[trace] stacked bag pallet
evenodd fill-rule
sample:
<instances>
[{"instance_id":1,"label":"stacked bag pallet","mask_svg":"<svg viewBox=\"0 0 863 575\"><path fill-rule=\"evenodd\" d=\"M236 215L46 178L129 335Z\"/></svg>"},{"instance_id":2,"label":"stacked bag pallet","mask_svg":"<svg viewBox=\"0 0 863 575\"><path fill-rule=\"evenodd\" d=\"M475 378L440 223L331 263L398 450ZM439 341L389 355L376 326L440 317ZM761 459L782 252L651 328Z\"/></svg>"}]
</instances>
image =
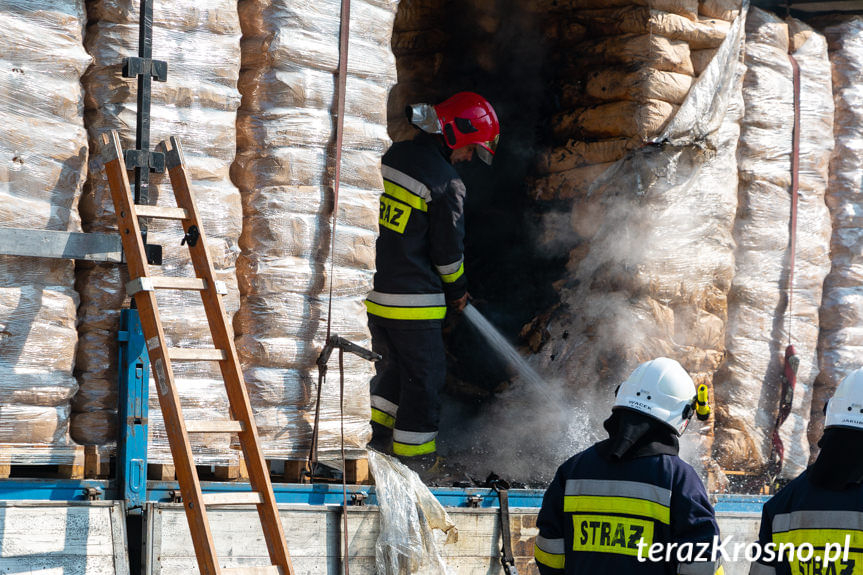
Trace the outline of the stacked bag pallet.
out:
<instances>
[{"instance_id":1,"label":"stacked bag pallet","mask_svg":"<svg viewBox=\"0 0 863 575\"><path fill-rule=\"evenodd\" d=\"M83 0L63 0L40 2L33 0L1 0L0 23L4 31L0 40L0 116L3 126L0 136L0 227L63 231L81 231L77 207L86 171L88 151L83 119L83 96L80 79L91 60L83 48L83 29L86 19ZM16 443L14 451L4 445L4 462L31 464L71 463L73 452L68 448L70 403L78 387L73 374L77 338L75 313L80 298L74 287L74 261L0 256L0 443Z\"/></svg>"},{"instance_id":2,"label":"stacked bag pallet","mask_svg":"<svg viewBox=\"0 0 863 575\"><path fill-rule=\"evenodd\" d=\"M242 220L240 195L229 174L236 147L236 111L241 101L237 87L240 65L240 25L235 2L220 0L205 4L191 0L169 0L155 5L153 24L153 58L168 61L167 82L153 82L151 116L151 140L155 143L175 135L183 146L192 189L208 236L210 253L219 277L227 283L228 295L224 300L230 318L239 307L235 266ZM103 445L112 443L116 437L117 375L117 335L119 311L127 300L125 292L126 270L122 266L98 265L79 268L78 280L82 296L77 374L81 389L75 399L71 435L80 443ZM121 77L122 57L136 55L139 35L139 3L135 0L99 0L87 3L90 21L85 45L96 61L84 78L88 129L94 150L98 135L113 128L119 131L124 149L134 149L136 80ZM215 362L176 363L174 368L185 417L189 420L224 419L228 408L222 380ZM176 347L213 347L199 293L162 290L156 294L169 345ZM163 246L164 265L150 268L153 275L194 276L186 246L181 246L182 230L176 221L151 220L147 242ZM86 231L107 232L116 230L116 218L104 171L92 170L80 208ZM171 457L152 378L150 384L150 460L155 463L171 463ZM200 463L220 463L236 459L228 433L191 438ZM149 204L176 206L167 174L151 174Z\"/></svg>"},{"instance_id":3,"label":"stacked bag pallet","mask_svg":"<svg viewBox=\"0 0 863 575\"><path fill-rule=\"evenodd\" d=\"M536 360L545 374L559 374L562 380L577 382L572 394L592 421L591 427L600 430L617 386L638 363L659 356L675 357L692 374L696 384L712 385L712 377L723 358L728 289L733 275L733 223L737 204L736 147L743 108L741 100L743 20L742 13L727 27L727 34L713 60L704 71L656 135L661 144L630 151L592 184L595 196L594 231L572 255L560 294L562 304L547 326L548 341ZM633 54L632 61L643 66L643 59L676 53L688 63L688 43L650 36L625 39L618 46L633 42L660 42L675 50ZM710 452L712 428L701 426L700 453ZM582 204L572 204L573 219L585 216ZM596 145L612 145L607 140Z\"/></svg>"},{"instance_id":4,"label":"stacked bag pallet","mask_svg":"<svg viewBox=\"0 0 863 575\"><path fill-rule=\"evenodd\" d=\"M746 40L746 72L743 91L745 107L738 154L739 166L739 207L733 235L737 244L734 281L729 296L729 315L726 339L727 359L716 378L717 424L715 457L722 467L761 474L770 455L771 435L776 416L785 346L792 341L800 361L791 415L779 430L785 453L782 477L794 477L807 467L809 456L807 434L813 383L818 372L817 344L822 285L829 268L830 219L825 201L829 160L832 149L833 106L826 39L797 20L786 21L755 8L748 18ZM800 68L800 160L796 250L792 303L789 310L787 285L789 272L792 168L792 134L794 123L794 81L790 54Z\"/></svg>"},{"instance_id":5,"label":"stacked bag pallet","mask_svg":"<svg viewBox=\"0 0 863 575\"><path fill-rule=\"evenodd\" d=\"M266 454L287 458L304 458L310 445L318 373L315 364L331 317L333 332L368 348L370 344L364 302L374 276L379 197L383 188L379 159L390 143L387 133L387 93L395 78L395 65L389 45L396 0L355 0L351 5L349 56L337 231L334 239L331 230L335 77L339 60L340 1L244 0L238 5L243 29L241 89L243 101L238 118L238 155L231 172L243 198L243 230L238 271L242 304L236 320L237 342ZM374 370L370 363L348 354L345 358L345 439L349 453L363 448L370 435L368 385ZM320 441L322 457L335 453L340 445L338 372L333 370L322 395Z\"/></svg>"},{"instance_id":6,"label":"stacked bag pallet","mask_svg":"<svg viewBox=\"0 0 863 575\"><path fill-rule=\"evenodd\" d=\"M552 120L553 137L563 145L541 155L538 167L541 177L534 187L535 198L544 201L582 199L596 177L631 150L659 136L689 92L696 74L690 52L697 50L715 50L723 42L730 25L725 19L700 17L698 0L619 0L610 3L598 0L554 0L554 9L559 12L557 27L563 30L557 34L567 48L560 63L561 111Z\"/></svg>"},{"instance_id":7,"label":"stacked bag pallet","mask_svg":"<svg viewBox=\"0 0 863 575\"><path fill-rule=\"evenodd\" d=\"M863 39L863 18L858 16L832 23L823 29L828 41L832 70L835 117L833 128L835 147L830 163L830 177L827 194L827 201L832 218L833 232L831 243L832 268L825 282L820 318L821 326L819 345L821 371L815 385L811 414L810 437L813 453L823 425L823 406L843 378L861 365L860 351L863 346L863 292L860 280L863 269L863 223L859 217L860 183L863 179Z\"/></svg>"},{"instance_id":8,"label":"stacked bag pallet","mask_svg":"<svg viewBox=\"0 0 863 575\"><path fill-rule=\"evenodd\" d=\"M397 83L390 92L388 100L388 132L393 141L410 140L417 130L407 122L404 106L422 102L433 104L449 96L445 91L445 51L452 36L447 29L447 0L400 0L394 22L391 47L397 66Z\"/></svg>"}]
</instances>

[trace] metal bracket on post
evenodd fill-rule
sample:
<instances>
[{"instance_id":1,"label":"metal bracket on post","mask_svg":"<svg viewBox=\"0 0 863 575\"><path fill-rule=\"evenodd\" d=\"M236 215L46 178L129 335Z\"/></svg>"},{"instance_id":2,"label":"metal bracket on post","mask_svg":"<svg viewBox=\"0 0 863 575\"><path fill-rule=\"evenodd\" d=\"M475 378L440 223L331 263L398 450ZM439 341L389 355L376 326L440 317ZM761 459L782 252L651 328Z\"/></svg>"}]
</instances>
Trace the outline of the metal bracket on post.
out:
<instances>
[{"instance_id":1,"label":"metal bracket on post","mask_svg":"<svg viewBox=\"0 0 863 575\"><path fill-rule=\"evenodd\" d=\"M118 475L129 515L140 515L146 502L147 470L148 408L149 361L147 349L137 309L122 309L120 318L119 349L120 432Z\"/></svg>"},{"instance_id":2,"label":"metal bracket on post","mask_svg":"<svg viewBox=\"0 0 863 575\"><path fill-rule=\"evenodd\" d=\"M149 172L165 172L165 153L150 150L150 121L152 86L152 80L163 82L167 80L168 62L152 59L153 0L141 0L139 16L139 36L138 57L124 57L122 73L125 78L137 78L137 112L135 150L125 150L124 161L128 170L134 170L134 203L139 204L149 204ZM147 245L147 258L152 265L161 265L162 261L161 247ZM147 244L147 221L139 221L143 242Z\"/></svg>"}]
</instances>

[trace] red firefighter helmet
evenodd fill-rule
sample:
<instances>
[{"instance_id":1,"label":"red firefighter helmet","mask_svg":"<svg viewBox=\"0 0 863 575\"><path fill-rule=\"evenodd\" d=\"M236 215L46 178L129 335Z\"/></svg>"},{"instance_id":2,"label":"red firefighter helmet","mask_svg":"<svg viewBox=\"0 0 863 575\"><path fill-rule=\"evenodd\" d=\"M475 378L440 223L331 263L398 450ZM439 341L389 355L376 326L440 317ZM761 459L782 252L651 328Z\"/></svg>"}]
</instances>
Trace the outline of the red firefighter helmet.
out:
<instances>
[{"instance_id":1,"label":"red firefighter helmet","mask_svg":"<svg viewBox=\"0 0 863 575\"><path fill-rule=\"evenodd\" d=\"M491 164L498 145L500 128L496 114L490 103L484 97L472 92L459 92L434 107L445 142L450 149L457 149L472 144L478 144L477 152L480 158L487 164Z\"/></svg>"}]
</instances>

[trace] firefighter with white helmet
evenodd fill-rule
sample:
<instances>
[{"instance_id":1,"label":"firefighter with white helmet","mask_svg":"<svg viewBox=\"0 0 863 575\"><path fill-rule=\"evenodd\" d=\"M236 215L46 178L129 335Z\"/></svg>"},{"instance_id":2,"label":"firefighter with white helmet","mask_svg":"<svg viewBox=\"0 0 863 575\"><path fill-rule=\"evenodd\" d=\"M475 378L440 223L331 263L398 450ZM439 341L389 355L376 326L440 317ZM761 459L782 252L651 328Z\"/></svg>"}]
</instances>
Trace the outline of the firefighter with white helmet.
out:
<instances>
[{"instance_id":1,"label":"firefighter with white helmet","mask_svg":"<svg viewBox=\"0 0 863 575\"><path fill-rule=\"evenodd\" d=\"M750 575L788 575L792 573L850 575L863 573L863 367L848 373L825 406L824 432L819 442L820 452L815 462L773 496L763 507L759 539L762 550L768 549L768 543L773 545L772 552L762 553L762 557L751 564ZM805 551L794 556L788 551L779 556L783 545L794 545L798 550L803 543L811 545L812 554ZM842 552L830 553L827 546ZM847 537L849 554L845 554Z\"/></svg>"},{"instance_id":2,"label":"firefighter with white helmet","mask_svg":"<svg viewBox=\"0 0 863 575\"><path fill-rule=\"evenodd\" d=\"M384 357L376 365L376 375L371 384L373 446L385 450L391 446L392 452L421 470L432 466L435 458L439 411L439 393L444 384L446 360L442 336L442 322L449 308L461 312L468 299L463 250L465 186L452 165L471 160L475 154L488 165L496 152L500 129L495 111L486 99L472 92L461 92L436 105L419 104L407 107L408 119L419 129L414 140L394 143L381 160L384 190L381 196L374 287L366 302L374 349Z\"/></svg>"},{"instance_id":3,"label":"firefighter with white helmet","mask_svg":"<svg viewBox=\"0 0 863 575\"><path fill-rule=\"evenodd\" d=\"M697 391L691 377L678 362L667 358L659 358L640 364L617 389L611 417L603 423L610 437L577 454L561 465L546 492L537 523L539 534L535 543L535 559L542 575L613 573L675 574L684 573L715 575L724 569L710 560L710 553L700 555L696 544L708 545L719 532L713 510L701 480L692 468L678 457L679 439L694 415L705 420L708 412L705 389ZM652 560L648 549L655 543L664 544L662 560ZM666 549L682 549L684 553L673 552L668 559Z\"/></svg>"}]
</instances>

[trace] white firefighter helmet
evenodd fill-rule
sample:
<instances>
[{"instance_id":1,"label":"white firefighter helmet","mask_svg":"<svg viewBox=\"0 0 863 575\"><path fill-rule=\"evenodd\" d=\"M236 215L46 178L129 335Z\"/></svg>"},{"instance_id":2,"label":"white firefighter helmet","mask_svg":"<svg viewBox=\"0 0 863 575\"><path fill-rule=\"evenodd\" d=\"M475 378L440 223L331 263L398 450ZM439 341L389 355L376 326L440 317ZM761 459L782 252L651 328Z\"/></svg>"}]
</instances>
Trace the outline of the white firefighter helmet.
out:
<instances>
[{"instance_id":1,"label":"white firefighter helmet","mask_svg":"<svg viewBox=\"0 0 863 575\"><path fill-rule=\"evenodd\" d=\"M686 371L676 360L661 357L640 364L618 388L614 404L612 409L625 408L643 413L668 425L680 436L685 430L693 414L696 392L694 382Z\"/></svg>"},{"instance_id":2,"label":"white firefighter helmet","mask_svg":"<svg viewBox=\"0 0 863 575\"><path fill-rule=\"evenodd\" d=\"M826 405L825 416L825 428L846 428L863 430L863 368L859 368L850 373L843 379Z\"/></svg>"}]
</instances>

